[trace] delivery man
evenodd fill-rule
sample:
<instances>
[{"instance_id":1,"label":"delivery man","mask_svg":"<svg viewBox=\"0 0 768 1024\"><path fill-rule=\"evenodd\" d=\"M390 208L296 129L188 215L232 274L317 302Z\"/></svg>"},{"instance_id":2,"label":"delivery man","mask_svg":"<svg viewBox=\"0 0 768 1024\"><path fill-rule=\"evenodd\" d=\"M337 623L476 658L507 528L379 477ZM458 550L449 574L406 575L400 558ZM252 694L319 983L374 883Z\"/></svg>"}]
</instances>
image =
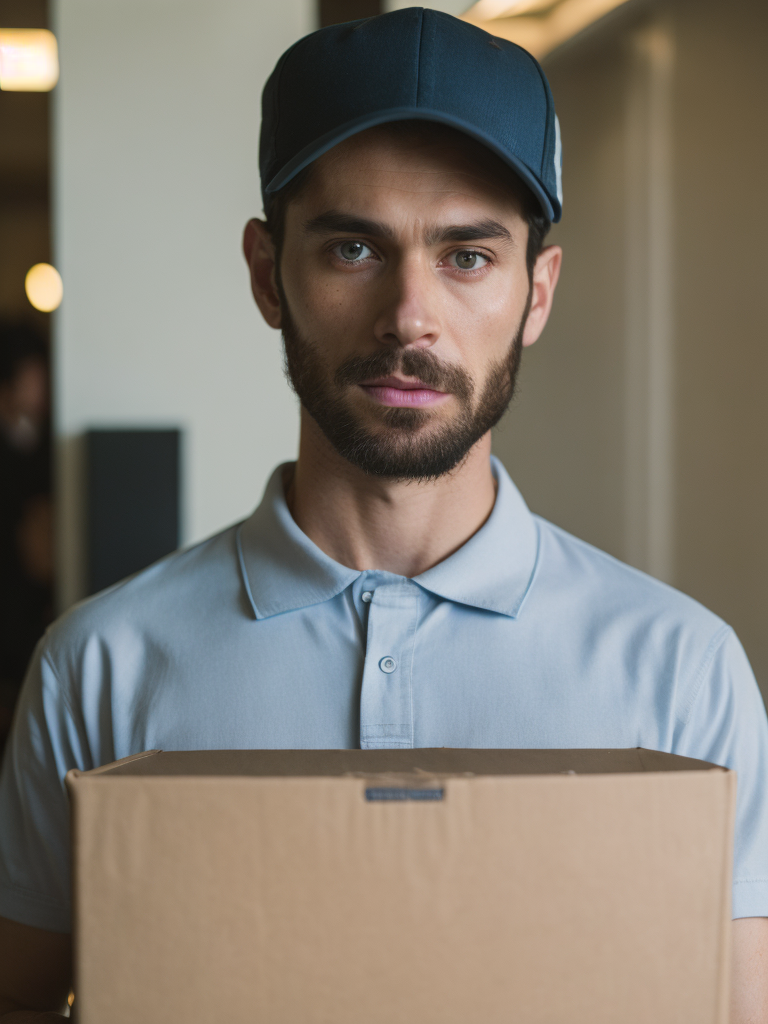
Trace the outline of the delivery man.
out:
<instances>
[{"instance_id":1,"label":"delivery man","mask_svg":"<svg viewBox=\"0 0 768 1024\"><path fill-rule=\"evenodd\" d=\"M284 53L264 91L260 160L266 221L250 220L243 239L253 295L264 319L284 336L287 373L302 405L299 459L276 469L257 510L242 523L161 562L74 609L50 629L33 658L9 742L0 791L0 1004L4 1021L54 1021L70 987L68 819L63 777L70 768L88 769L148 748L632 747L637 745L699 758L738 769L738 794L734 878L734 1022L768 1022L768 723L749 664L731 628L693 601L533 516L501 464L491 456L491 431L511 400L522 349L538 340L550 313L562 250L544 244L546 230L561 214L559 131L548 84L537 62L522 49L444 14L412 8L315 32Z\"/></svg>"}]
</instances>

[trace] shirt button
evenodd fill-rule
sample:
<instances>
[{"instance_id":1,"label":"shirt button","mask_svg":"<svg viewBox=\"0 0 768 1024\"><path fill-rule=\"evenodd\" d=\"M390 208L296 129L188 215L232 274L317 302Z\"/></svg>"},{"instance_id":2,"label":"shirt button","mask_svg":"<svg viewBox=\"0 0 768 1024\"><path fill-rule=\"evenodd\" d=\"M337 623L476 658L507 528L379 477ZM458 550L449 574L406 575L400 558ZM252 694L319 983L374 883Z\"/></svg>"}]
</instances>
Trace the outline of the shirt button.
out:
<instances>
[{"instance_id":1,"label":"shirt button","mask_svg":"<svg viewBox=\"0 0 768 1024\"><path fill-rule=\"evenodd\" d=\"M373 592L367 591L362 593L361 598L364 603L370 603L373 596Z\"/></svg>"},{"instance_id":2,"label":"shirt button","mask_svg":"<svg viewBox=\"0 0 768 1024\"><path fill-rule=\"evenodd\" d=\"M382 671L388 674L394 672L397 666L396 660L390 656L386 656L379 661L379 666Z\"/></svg>"}]
</instances>

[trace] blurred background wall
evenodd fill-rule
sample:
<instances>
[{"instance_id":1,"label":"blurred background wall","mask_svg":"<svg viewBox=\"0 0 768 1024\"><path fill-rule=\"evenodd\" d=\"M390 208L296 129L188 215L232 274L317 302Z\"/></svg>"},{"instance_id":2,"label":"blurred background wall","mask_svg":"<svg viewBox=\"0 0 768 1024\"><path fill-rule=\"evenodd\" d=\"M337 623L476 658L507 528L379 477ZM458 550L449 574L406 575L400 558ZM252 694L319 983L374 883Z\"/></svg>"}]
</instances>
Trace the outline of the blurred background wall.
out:
<instances>
[{"instance_id":1,"label":"blurred background wall","mask_svg":"<svg viewBox=\"0 0 768 1024\"><path fill-rule=\"evenodd\" d=\"M280 337L264 325L252 301L239 241L247 218L261 213L257 153L261 87L282 50L315 26L311 0L282 0L279 4L218 0L55 0L50 12L61 55L61 79L54 93L54 152L55 260L65 282L66 298L55 317L55 407L59 452L58 517L60 605L65 607L84 593L82 431L97 427L182 427L182 543L193 542L248 514L258 502L265 479L275 464L294 456L297 436L296 406L282 376Z\"/></svg>"}]
</instances>

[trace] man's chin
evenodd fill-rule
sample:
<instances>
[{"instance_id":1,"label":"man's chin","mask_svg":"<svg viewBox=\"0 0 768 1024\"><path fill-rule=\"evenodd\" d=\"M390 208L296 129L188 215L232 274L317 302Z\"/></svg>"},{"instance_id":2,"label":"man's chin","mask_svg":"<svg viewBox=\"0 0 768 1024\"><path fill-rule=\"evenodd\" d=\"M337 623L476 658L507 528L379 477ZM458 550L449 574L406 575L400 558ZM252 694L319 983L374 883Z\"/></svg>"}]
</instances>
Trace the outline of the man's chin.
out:
<instances>
[{"instance_id":1,"label":"man's chin","mask_svg":"<svg viewBox=\"0 0 768 1024\"><path fill-rule=\"evenodd\" d=\"M430 428L435 429L446 428L450 429L450 417L445 415L442 409L437 407L412 407L377 405L372 407L369 402L366 409L361 410L356 416L353 412L350 418L354 420L358 428L371 433L386 435L388 431L422 433Z\"/></svg>"},{"instance_id":2,"label":"man's chin","mask_svg":"<svg viewBox=\"0 0 768 1024\"><path fill-rule=\"evenodd\" d=\"M393 418L401 422L371 425L358 423L355 429L343 436L337 435L326 435L340 455L356 467L373 476L395 480L418 480L435 479L453 470L466 456L468 449L467 438L459 439L446 423L430 425L422 410L394 409L389 412L416 414L422 422L418 424L404 423L402 415Z\"/></svg>"}]
</instances>

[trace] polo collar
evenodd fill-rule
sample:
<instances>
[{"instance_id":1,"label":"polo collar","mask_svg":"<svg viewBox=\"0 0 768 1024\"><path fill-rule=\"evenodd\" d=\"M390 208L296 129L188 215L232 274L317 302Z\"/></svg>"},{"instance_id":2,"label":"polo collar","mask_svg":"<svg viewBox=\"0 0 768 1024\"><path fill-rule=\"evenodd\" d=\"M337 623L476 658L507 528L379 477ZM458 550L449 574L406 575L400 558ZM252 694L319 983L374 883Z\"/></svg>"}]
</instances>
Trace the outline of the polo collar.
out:
<instances>
[{"instance_id":1,"label":"polo collar","mask_svg":"<svg viewBox=\"0 0 768 1024\"><path fill-rule=\"evenodd\" d=\"M496 499L491 514L482 527L452 555L413 579L421 586L439 596L455 602L514 617L518 614L532 581L538 557L538 531L536 523L523 498L500 461L492 455L491 468L498 485Z\"/></svg>"},{"instance_id":2,"label":"polo collar","mask_svg":"<svg viewBox=\"0 0 768 1024\"><path fill-rule=\"evenodd\" d=\"M262 501L250 518L239 527L237 533L238 554L246 590L257 619L303 608L329 600L344 590L360 575L359 571L348 568L330 558L296 525L286 504L283 483L284 472L290 463L277 466L267 485Z\"/></svg>"},{"instance_id":3,"label":"polo collar","mask_svg":"<svg viewBox=\"0 0 768 1024\"><path fill-rule=\"evenodd\" d=\"M362 574L331 559L301 531L292 518L285 501L283 483L284 464L276 468L268 482L262 502L251 516L237 529L237 549L244 585L256 618L260 619L321 603L338 595ZM491 456L492 473L499 484L494 507L486 523L456 552L429 570L413 578L413 582L435 595L455 602L514 617L518 614L533 578L538 552L538 532L535 521L519 492L499 460Z\"/></svg>"}]
</instances>

